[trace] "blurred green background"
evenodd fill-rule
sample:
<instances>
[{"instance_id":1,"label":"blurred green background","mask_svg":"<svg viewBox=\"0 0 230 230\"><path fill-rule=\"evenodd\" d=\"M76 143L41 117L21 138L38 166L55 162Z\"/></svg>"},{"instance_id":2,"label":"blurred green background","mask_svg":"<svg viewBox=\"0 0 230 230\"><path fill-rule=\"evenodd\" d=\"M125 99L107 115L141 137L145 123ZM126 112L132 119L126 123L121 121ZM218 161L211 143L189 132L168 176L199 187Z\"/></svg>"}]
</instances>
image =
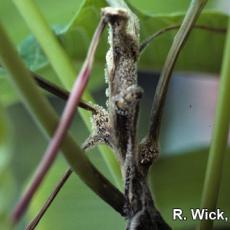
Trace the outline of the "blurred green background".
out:
<instances>
[{"instance_id":1,"label":"blurred green background","mask_svg":"<svg viewBox=\"0 0 230 230\"><path fill-rule=\"evenodd\" d=\"M201 67L201 71L212 72L212 74L195 74L184 70L200 70L199 66L191 61L185 52L187 59L183 59L178 69L180 73L175 74L171 83L166 104L161 135L162 154L160 160L153 167L150 180L157 204L168 223L175 229L194 229L195 222L189 218L187 222L172 221L172 208L183 208L185 213L189 213L189 208L199 208L207 157L213 122L218 84L218 74L219 64L215 64L215 69L211 66ZM0 70L0 99L5 108L1 108L0 119L1 132L0 137L0 229L6 229L6 217L14 206L29 180L31 175L48 143L21 103L17 102L18 98L5 80L6 76L3 70ZM77 176L73 175L54 202L37 228L41 230L83 229L87 230L98 229L124 229L125 223L122 218L83 184ZM155 50L153 46L144 58L140 66L139 81L145 92L141 107L139 133L141 138L147 130L150 107L158 77L157 70L161 67L150 63ZM0 0L0 20L7 30L14 43L18 46L23 42L25 46L18 48L23 55L22 47L26 49L25 59L28 60L28 54L41 49L36 47L28 52L27 47L34 48L34 40L31 47L25 39L30 33L11 0ZM186 0L166 1L129 0L131 4L138 9L156 18L156 24L162 25L162 17L169 22L179 20L176 15L182 15L190 1ZM80 8L82 1L76 0L55 1L51 0L36 0L50 25L58 30L64 26L68 25ZM54 165L32 203L27 214L17 229L24 229L25 224L35 215L52 190L54 185L67 167L64 158L60 155ZM94 75L99 77L91 81L89 88L98 103L105 105L105 87L103 74L104 62L104 55L102 46L96 61ZM230 219L230 188L229 181L230 171L229 167L230 160L229 149L226 154L225 164L218 207L224 210L226 214ZM202 20L208 23L218 22L218 26L226 27L226 16L230 11L229 1L210 1L207 10L218 10L213 17L209 15ZM71 129L79 145L87 137L88 132L78 114ZM112 178L103 160L95 149L87 154L95 165L113 182ZM73 40L77 46L75 51L71 51L71 46L66 45L69 52L76 60L77 69L81 64L88 42L81 47L81 42ZM42 57L43 53L39 53L41 63L35 63L35 67L48 78L56 81L55 75ZM218 35L213 35L213 43L216 47L218 60L221 64L221 49L224 43L224 36ZM60 114L65 103L56 98L50 96L50 101ZM151 34L151 29L144 16L141 21L145 29L141 37ZM164 42L159 46L165 49L162 44L169 46L174 33L164 38ZM218 222L215 224L223 228L230 229L230 223ZM80 24L89 19L87 14L83 15L76 23ZM200 39L198 32L194 37L194 44L204 40ZM205 46L200 52L205 56L209 51ZM96 22L88 22L92 29L96 28L91 24ZM34 62L34 55L29 60ZM86 39L90 40L90 32ZM107 42L105 36L102 42ZM203 60L208 63L213 60ZM82 36L79 41L84 42ZM30 62L29 67L34 68ZM95 1L90 1L93 5ZM64 36L64 46L66 41Z\"/></svg>"}]
</instances>

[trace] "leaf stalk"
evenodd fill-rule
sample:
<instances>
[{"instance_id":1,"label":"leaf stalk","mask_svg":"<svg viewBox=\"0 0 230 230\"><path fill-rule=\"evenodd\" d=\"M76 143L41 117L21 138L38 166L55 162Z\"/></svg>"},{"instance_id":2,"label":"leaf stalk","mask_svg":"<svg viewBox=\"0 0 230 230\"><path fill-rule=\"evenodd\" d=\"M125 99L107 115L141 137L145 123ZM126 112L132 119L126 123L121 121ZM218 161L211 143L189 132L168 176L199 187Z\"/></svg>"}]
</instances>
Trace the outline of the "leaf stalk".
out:
<instances>
[{"instance_id":1,"label":"leaf stalk","mask_svg":"<svg viewBox=\"0 0 230 230\"><path fill-rule=\"evenodd\" d=\"M230 95L230 19L228 22L228 28L225 46L224 52L223 61L221 72L221 76L219 86L218 97L212 137L207 165L206 173L204 182L204 186L202 196L201 207L202 209L206 208L210 211L216 211L216 207L219 193L220 189L223 166L226 149L229 130L230 116L230 105L229 101ZM213 220L201 220L200 224L197 229L204 230L208 230L212 229L213 224Z\"/></svg>"}]
</instances>

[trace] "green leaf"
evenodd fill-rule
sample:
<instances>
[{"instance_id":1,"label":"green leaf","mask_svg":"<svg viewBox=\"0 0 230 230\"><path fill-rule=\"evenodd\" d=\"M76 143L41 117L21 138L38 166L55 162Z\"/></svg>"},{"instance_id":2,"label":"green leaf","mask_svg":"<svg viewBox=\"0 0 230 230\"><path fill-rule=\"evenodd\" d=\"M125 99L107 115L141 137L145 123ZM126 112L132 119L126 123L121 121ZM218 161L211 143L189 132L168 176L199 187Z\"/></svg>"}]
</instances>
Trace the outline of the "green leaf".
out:
<instances>
[{"instance_id":1,"label":"green leaf","mask_svg":"<svg viewBox=\"0 0 230 230\"><path fill-rule=\"evenodd\" d=\"M190 152L180 155L162 158L153 166L152 173L153 188L157 202L157 204L164 217L171 226L175 229L186 229L194 229L199 220L195 221L191 219L191 215L190 208L199 208L203 186L208 153L208 149L204 149L198 151ZM225 212L225 216L230 216L229 196L230 188L229 180L230 172L229 163L230 165L230 149L228 149L225 154L225 163L223 169L223 177L221 183L221 188L217 208L219 208ZM180 208L184 211L184 215L188 217L187 222L179 221L172 221L172 208ZM221 226L230 227L229 222L227 223L223 221L216 221L216 225Z\"/></svg>"},{"instance_id":2,"label":"green leaf","mask_svg":"<svg viewBox=\"0 0 230 230\"><path fill-rule=\"evenodd\" d=\"M39 224L37 229L45 230L54 229L60 230L65 229L85 229L89 230L100 229L112 229L110 230L124 229L125 225L125 222L122 217L102 201L79 180L76 175L72 175L55 200ZM45 186L40 189L33 201L27 217L30 221L37 213L40 208L51 192L54 186L62 175L66 168L63 159L59 159L44 182ZM97 165L103 165L103 159L97 159ZM94 159L96 159L95 155Z\"/></svg>"},{"instance_id":3,"label":"green leaf","mask_svg":"<svg viewBox=\"0 0 230 230\"><path fill-rule=\"evenodd\" d=\"M67 0L63 1L49 0L50 1L42 0L37 1L42 11L45 15L48 21L51 26L57 24L66 26L80 6L83 0ZM30 33L28 28L21 16L15 7L12 1L6 0L0 0L0 20L8 32L15 44L19 44L23 39L27 40L25 37ZM18 97L6 79L4 72L0 70L0 101L5 105L9 105L17 101L18 101ZM52 80L56 83L59 83L56 76L48 64L45 68L45 73L43 68L38 70L39 73L44 73L45 77ZM25 51L31 50L29 46ZM46 69L49 68L49 70Z\"/></svg>"},{"instance_id":4,"label":"green leaf","mask_svg":"<svg viewBox=\"0 0 230 230\"><path fill-rule=\"evenodd\" d=\"M8 115L4 108L3 107L1 103L0 106L0 181L1 183L1 178L4 178L6 173L5 171L9 164L11 157L11 135L10 124L9 120L7 116ZM0 199L2 198L1 195L2 195L1 191L2 191L0 188ZM1 189L3 187L1 186L0 186ZM1 200L0 203L1 204L2 204ZM1 210L1 206L0 208Z\"/></svg>"},{"instance_id":5,"label":"green leaf","mask_svg":"<svg viewBox=\"0 0 230 230\"><path fill-rule=\"evenodd\" d=\"M16 194L16 186L14 178L10 169L6 169L5 167L5 170L0 173L0 229L9 229L7 228L3 228L7 223L8 225L8 217L10 210L11 207Z\"/></svg>"},{"instance_id":6,"label":"green leaf","mask_svg":"<svg viewBox=\"0 0 230 230\"><path fill-rule=\"evenodd\" d=\"M220 69L222 57L225 35L203 30L198 29L194 29L191 34L189 38L180 55L175 68L178 71L192 71L207 72L218 73ZM146 49L146 51L141 59L140 63L140 67L144 69L150 69L159 70L161 69L168 51L173 40L175 34L174 30L166 33L155 40L152 45ZM141 37L144 38L151 34L151 31L157 31L165 27L172 25L179 24L182 20L183 16L182 15L151 17L147 19L144 15L138 17L141 19L142 32ZM197 23L199 25L203 25L215 28L226 28L227 24L227 17L219 13L208 13L202 14Z\"/></svg>"},{"instance_id":7,"label":"green leaf","mask_svg":"<svg viewBox=\"0 0 230 230\"><path fill-rule=\"evenodd\" d=\"M93 0L85 0L79 11L76 6L77 13L66 27L62 27L55 26L57 36L64 47L75 62L77 72L82 64L95 28L100 16L100 8L106 5L105 0L91 1ZM175 70L185 71L193 71L219 73L222 57L224 40L225 40L225 34L198 29L194 29L189 39L180 56ZM131 3L136 7L134 10L139 17L141 26L141 40L143 40L155 32L168 26L179 24L182 20L183 16L183 12L187 7L189 1L181 1L177 0L174 5L155 1L151 3L146 0L141 8L137 1ZM170 31L155 39L140 59L139 68L143 70L161 70L164 61L176 31ZM21 44L20 48L22 57L24 58L30 69L39 73L55 83L60 83L57 79L56 75L49 65L40 48L35 39L29 37ZM108 48L107 39L107 34L105 33L100 44L95 63L89 87L90 90L96 90L104 83L104 75L105 55ZM227 18L226 14L215 11L211 11L207 9L199 19L197 24L215 28L221 28L225 29L227 24ZM17 99L12 90L5 81L5 75L0 73L1 100L6 104L11 103ZM158 10L154 14L142 13L145 8ZM213 10L215 1L208 6ZM219 8L224 8L223 5L218 4ZM164 13L160 8L165 9Z\"/></svg>"},{"instance_id":8,"label":"green leaf","mask_svg":"<svg viewBox=\"0 0 230 230\"><path fill-rule=\"evenodd\" d=\"M73 17L76 11L80 6L83 0L67 0L63 1L49 0L50 1L44 0L38 0L37 2L41 8L42 12L46 15L46 18L51 25L56 24L66 25L71 18ZM21 16L15 7L12 1L6 0L0 0L0 20L11 36L12 40L17 44L25 38L25 36L29 34L29 30L27 26L23 20Z\"/></svg>"},{"instance_id":9,"label":"green leaf","mask_svg":"<svg viewBox=\"0 0 230 230\"><path fill-rule=\"evenodd\" d=\"M170 0L159 1L155 0L151 1L128 0L128 2L137 8L142 10L142 11L154 14L163 15L167 15L173 13L185 13L188 7L191 0L174 0L172 5L172 1ZM217 10L224 13L229 15L230 4L229 0L209 0L205 8L205 10Z\"/></svg>"},{"instance_id":10,"label":"green leaf","mask_svg":"<svg viewBox=\"0 0 230 230\"><path fill-rule=\"evenodd\" d=\"M6 112L0 103L0 229L7 229L8 223L9 225L7 215L9 211L9 208L15 195L15 182L10 169L9 166L10 161L11 157L11 152L10 139L11 141L9 121Z\"/></svg>"},{"instance_id":11,"label":"green leaf","mask_svg":"<svg viewBox=\"0 0 230 230\"><path fill-rule=\"evenodd\" d=\"M219 73L222 56L225 35L213 32L195 29L192 33L188 43L183 50L176 67L177 70L183 70ZM93 28L95 28L96 22L99 18L99 13L95 14L101 10L94 5L89 7L91 1L86 1L80 12L76 15L68 29L60 35L61 42L70 55L72 56L74 60L79 60L79 58L83 58L88 46L93 33ZM161 69L170 46L175 34L175 30L171 32L168 32L155 40L140 59L140 68L143 69L159 70ZM172 14L158 15L144 13L137 9L134 10L140 20L141 28L141 39L144 39L160 29L173 25L180 24L184 15L177 11ZM226 28L227 24L227 16L217 12L207 12L202 15L197 24L215 28ZM97 55L97 61L103 63L105 62L105 54L108 47L105 35L102 40L102 45L101 45ZM76 46L76 39L81 46ZM102 3L105 1L96 1Z\"/></svg>"},{"instance_id":12,"label":"green leaf","mask_svg":"<svg viewBox=\"0 0 230 230\"><path fill-rule=\"evenodd\" d=\"M29 36L20 44L19 49L19 51L21 56L27 65L28 66L29 66L32 71L35 71L39 69L48 64L48 61L46 57L39 44L33 36Z\"/></svg>"}]
</instances>

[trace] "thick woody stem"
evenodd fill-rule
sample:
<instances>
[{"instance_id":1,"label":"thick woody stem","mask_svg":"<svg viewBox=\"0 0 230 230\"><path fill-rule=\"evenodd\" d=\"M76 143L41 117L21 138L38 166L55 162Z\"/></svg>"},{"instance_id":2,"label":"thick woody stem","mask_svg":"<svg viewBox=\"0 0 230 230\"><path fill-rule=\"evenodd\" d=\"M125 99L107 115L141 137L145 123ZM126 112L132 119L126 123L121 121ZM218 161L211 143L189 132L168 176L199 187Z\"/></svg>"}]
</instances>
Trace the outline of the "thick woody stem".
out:
<instances>
[{"instance_id":1,"label":"thick woody stem","mask_svg":"<svg viewBox=\"0 0 230 230\"><path fill-rule=\"evenodd\" d=\"M125 212L128 222L126 230L131 230L146 229L144 230L158 229L160 219L166 229L170 229L157 210L153 201L146 179L147 176L139 165L139 150L137 140L137 128L136 130L139 108L139 104L142 94L142 90L137 84L137 62L139 54L139 43L138 24L135 26L136 30L131 32L128 30L130 17L129 11L118 8L106 8L102 11L109 18L110 34L109 38L110 48L106 56L108 81L109 85L108 94L108 110L111 123L112 137L114 145L113 147L121 162L125 184L125 197L126 199Z\"/></svg>"},{"instance_id":2,"label":"thick woody stem","mask_svg":"<svg viewBox=\"0 0 230 230\"><path fill-rule=\"evenodd\" d=\"M107 66L107 76L109 85L108 92L108 110L114 137L113 137L115 145L114 148L117 153L122 165L124 164L126 155L128 148L128 142L132 140L136 135L135 133L136 119L133 118L137 116L137 101L139 101L142 92L137 86L137 71L138 45L139 45L138 40L133 34L127 32L128 28L129 18L128 11L122 8L112 8L108 7L103 10L103 12L108 18L110 27L109 38L110 48L106 56ZM132 138L130 136L130 131L132 134Z\"/></svg>"}]
</instances>

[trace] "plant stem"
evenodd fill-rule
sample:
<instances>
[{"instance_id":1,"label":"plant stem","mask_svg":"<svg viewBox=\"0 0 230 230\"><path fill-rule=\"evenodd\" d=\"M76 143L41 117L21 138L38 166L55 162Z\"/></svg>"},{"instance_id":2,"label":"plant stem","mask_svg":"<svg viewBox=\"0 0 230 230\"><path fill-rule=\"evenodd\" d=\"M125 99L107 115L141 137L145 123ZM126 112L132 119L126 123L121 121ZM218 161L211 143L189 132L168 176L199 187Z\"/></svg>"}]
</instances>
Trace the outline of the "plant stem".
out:
<instances>
[{"instance_id":1,"label":"plant stem","mask_svg":"<svg viewBox=\"0 0 230 230\"><path fill-rule=\"evenodd\" d=\"M208 0L192 0L189 8L182 23L180 28L177 33L174 39L166 59L157 87L153 102L152 107L150 126L149 132L147 138L150 142L153 140L159 140L159 133L161 122L162 112L164 104L167 91L170 78L174 67L181 50L186 41L191 30L201 12L207 1Z\"/></svg>"},{"instance_id":2,"label":"plant stem","mask_svg":"<svg viewBox=\"0 0 230 230\"><path fill-rule=\"evenodd\" d=\"M41 87L51 93L64 100L67 100L69 96L69 92L64 90L57 86L43 79L36 75L35 74L35 78L40 87ZM107 147L108 146L100 146L100 150L101 149L103 154L109 154L103 159L106 161L107 165L110 165L110 167L113 171L112 173L116 172L115 173L115 175L120 175L120 168L116 162L116 158L114 162L113 154L112 150ZM95 109L89 104L85 102L81 101L79 104L80 107L86 110L93 112L95 112ZM120 177L114 176L115 181L117 185L121 185L121 182ZM90 129L90 125L88 128ZM121 186L118 187L121 188Z\"/></svg>"},{"instance_id":3,"label":"plant stem","mask_svg":"<svg viewBox=\"0 0 230 230\"><path fill-rule=\"evenodd\" d=\"M228 25L228 29L225 46L221 74L218 96L217 105L211 144L210 149L206 172L202 197L201 208L206 208L210 211L215 211L217 203L220 187L223 168L224 159L229 129L230 113L230 105L229 101L230 95L230 19ZM213 224L213 220L201 220L200 225L198 229L203 230L208 230L212 229Z\"/></svg>"},{"instance_id":4,"label":"plant stem","mask_svg":"<svg viewBox=\"0 0 230 230\"><path fill-rule=\"evenodd\" d=\"M38 84L41 88L48 92L65 101L67 101L69 97L69 92L54 84L44 79L38 75L32 72L31 73ZM78 107L79 107L88 111L95 112L96 112L95 108L92 107L91 104L88 103L81 100L79 103Z\"/></svg>"},{"instance_id":5,"label":"plant stem","mask_svg":"<svg viewBox=\"0 0 230 230\"><path fill-rule=\"evenodd\" d=\"M151 43L154 39L163 34L164 34L169 31L179 29L181 25L172 25L167 27L166 27L159 30L153 34L145 40L144 40L140 46L140 50L139 48L140 53L144 53L143 52ZM211 32L224 34L226 33L226 29L224 28L212 27L204 25L195 25L194 24L193 29L198 29L205 30Z\"/></svg>"},{"instance_id":6,"label":"plant stem","mask_svg":"<svg viewBox=\"0 0 230 230\"><path fill-rule=\"evenodd\" d=\"M17 7L21 14L40 44L48 58L50 63L54 68L57 74L58 75L62 75L60 79L62 83L67 89L71 89L74 81L76 72L72 65L72 64L64 50L60 45L58 41L55 37L53 33L49 28L49 26L42 15L42 14L37 8L33 0L14 0L13 2Z\"/></svg>"},{"instance_id":7,"label":"plant stem","mask_svg":"<svg viewBox=\"0 0 230 230\"><path fill-rule=\"evenodd\" d=\"M28 72L20 58L10 42L4 30L0 24L0 54L1 62L9 73L9 77L13 85L35 120L46 134L51 137L58 123L58 117L46 99L42 96L41 92L37 87L35 82L29 72ZM71 167L89 187L116 210L121 213L123 213L124 196L105 178L103 177L89 161L85 154L75 142L71 135L68 133L65 137L61 147L66 158ZM24 212L14 213L13 220L16 223ZM21 207L25 210L25 206Z\"/></svg>"},{"instance_id":8,"label":"plant stem","mask_svg":"<svg viewBox=\"0 0 230 230\"><path fill-rule=\"evenodd\" d=\"M60 191L71 175L72 173L72 169L70 168L68 168L59 180L54 188L48 198L42 206L42 207L37 214L29 224L27 225L26 230L31 230L35 229L35 228L38 224L47 211L54 200ZM86 151L86 150L83 145L82 149Z\"/></svg>"},{"instance_id":9,"label":"plant stem","mask_svg":"<svg viewBox=\"0 0 230 230\"><path fill-rule=\"evenodd\" d=\"M50 195L47 200L44 204L39 212L36 216L26 228L26 230L33 230L37 226L39 222L42 218L52 203L53 201L56 197L61 189L72 173L72 171L69 167L65 172L61 179L56 185L54 189Z\"/></svg>"},{"instance_id":10,"label":"plant stem","mask_svg":"<svg viewBox=\"0 0 230 230\"><path fill-rule=\"evenodd\" d=\"M93 64L94 57L95 55L96 49L98 45L100 37L105 27L106 23L103 17L99 23L92 40L88 51L86 59L76 80L74 84L73 90L71 92L65 107L62 115L55 131L49 143L46 151L35 172L34 177L30 185L27 190L23 195L15 209L15 213L19 213L23 212L23 208L26 207L42 182L48 171L52 165L58 153L58 151L67 132L71 124L74 117L75 111L80 101L80 99L86 87L88 80Z\"/></svg>"},{"instance_id":11,"label":"plant stem","mask_svg":"<svg viewBox=\"0 0 230 230\"><path fill-rule=\"evenodd\" d=\"M60 80L67 90L70 90L74 81L76 77L76 71L73 64L53 33L52 32L48 24L42 14L39 8L33 0L13 0L14 3L23 17L31 31L39 42L39 43L46 54L52 66L56 72ZM120 167L114 155L111 150L103 146L99 146L99 149L113 177L118 187L120 188L122 187L122 183ZM90 116L84 111L79 111L80 114L88 129L91 130ZM85 90L83 97L84 100L89 101L94 101L90 94Z\"/></svg>"}]
</instances>

